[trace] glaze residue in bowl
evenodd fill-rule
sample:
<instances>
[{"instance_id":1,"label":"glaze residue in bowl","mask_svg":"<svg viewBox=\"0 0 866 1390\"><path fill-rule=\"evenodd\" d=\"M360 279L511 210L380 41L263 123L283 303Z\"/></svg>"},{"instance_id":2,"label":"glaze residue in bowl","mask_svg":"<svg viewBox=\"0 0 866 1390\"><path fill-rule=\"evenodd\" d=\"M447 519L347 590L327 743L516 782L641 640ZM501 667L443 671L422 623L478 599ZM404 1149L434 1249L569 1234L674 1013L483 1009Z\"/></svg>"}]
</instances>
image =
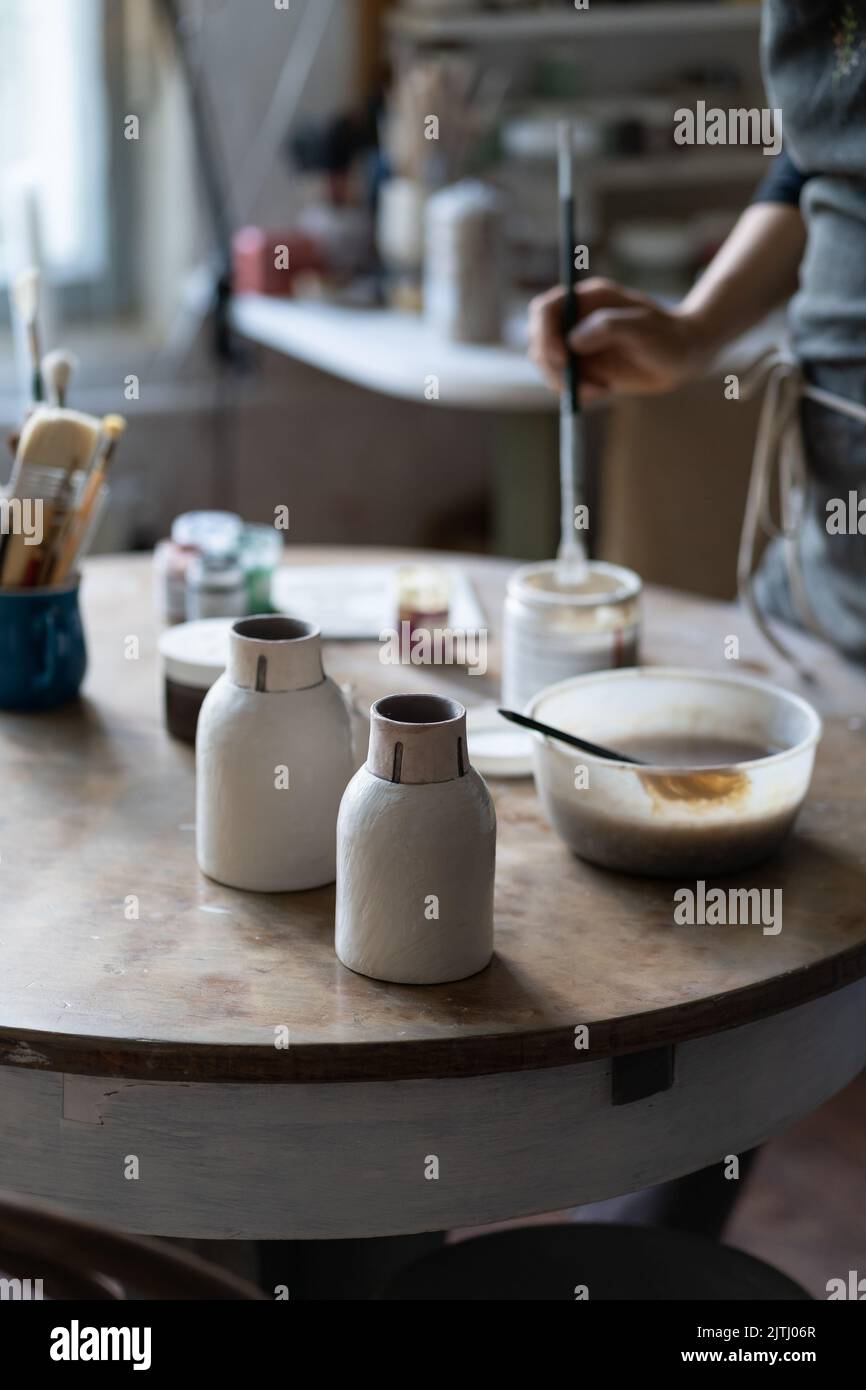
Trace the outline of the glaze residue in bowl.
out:
<instances>
[{"instance_id":1,"label":"glaze residue in bowl","mask_svg":"<svg viewBox=\"0 0 866 1390\"><path fill-rule=\"evenodd\" d=\"M634 874L693 877L732 873L772 855L790 831L808 790L822 722L806 700L753 678L665 668L638 668L588 674L548 688L533 698L528 712L536 719L638 758L653 747L671 750L669 761L640 766L598 759L541 736L533 734L533 765L539 796L553 828L575 853L596 864ZM695 757L695 766L684 766L676 743L731 748L730 761Z\"/></svg>"}]
</instances>

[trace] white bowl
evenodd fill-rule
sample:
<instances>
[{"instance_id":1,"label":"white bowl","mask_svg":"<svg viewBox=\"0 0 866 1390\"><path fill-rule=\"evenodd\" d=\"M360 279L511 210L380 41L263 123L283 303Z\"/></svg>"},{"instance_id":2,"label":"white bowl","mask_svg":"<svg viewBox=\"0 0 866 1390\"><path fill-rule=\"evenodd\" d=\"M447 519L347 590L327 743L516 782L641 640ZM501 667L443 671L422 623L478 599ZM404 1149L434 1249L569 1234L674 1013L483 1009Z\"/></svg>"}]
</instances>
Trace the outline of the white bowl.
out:
<instances>
[{"instance_id":1,"label":"white bowl","mask_svg":"<svg viewBox=\"0 0 866 1390\"><path fill-rule=\"evenodd\" d=\"M638 767L595 757L533 733L533 767L538 792L549 821L570 850L593 863L635 874L694 877L730 873L756 863L775 851L791 829L808 790L822 725L816 711L802 698L762 681L737 675L664 668L631 668L583 675L546 688L531 699L526 713L540 721L612 749L628 738L684 734L737 739L780 750L764 757L704 770L657 764Z\"/></svg>"}]
</instances>

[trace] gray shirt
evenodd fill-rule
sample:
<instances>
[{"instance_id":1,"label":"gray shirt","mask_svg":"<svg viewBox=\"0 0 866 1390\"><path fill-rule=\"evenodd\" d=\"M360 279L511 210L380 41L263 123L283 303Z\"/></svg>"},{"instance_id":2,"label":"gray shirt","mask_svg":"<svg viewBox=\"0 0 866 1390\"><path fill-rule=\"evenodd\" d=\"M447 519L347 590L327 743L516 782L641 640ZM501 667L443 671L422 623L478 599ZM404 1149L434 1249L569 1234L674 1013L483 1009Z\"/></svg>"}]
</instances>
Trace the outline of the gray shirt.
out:
<instances>
[{"instance_id":1,"label":"gray shirt","mask_svg":"<svg viewBox=\"0 0 866 1390\"><path fill-rule=\"evenodd\" d=\"M770 105L781 109L785 147L804 179L799 203L808 229L807 247L801 270L801 287L791 304L791 326L794 349L805 363L866 362L866 3L849 0L765 0L761 46ZM861 398L866 401L866 370Z\"/></svg>"},{"instance_id":2,"label":"gray shirt","mask_svg":"<svg viewBox=\"0 0 866 1390\"><path fill-rule=\"evenodd\" d=\"M807 227L807 246L800 272L800 288L789 309L792 345L809 379L823 389L860 404L866 403L866 3L860 0L764 0L762 51L769 102L781 110L786 154L758 197L799 204ZM805 400L801 414L808 469L808 498L799 548L804 581L813 610L829 640L852 657L866 662L866 538L858 529L840 535L828 529L828 503L866 496L866 426L822 405ZM800 619L792 600L782 549L775 543L767 551L756 582L756 594L764 610L795 623Z\"/></svg>"}]
</instances>

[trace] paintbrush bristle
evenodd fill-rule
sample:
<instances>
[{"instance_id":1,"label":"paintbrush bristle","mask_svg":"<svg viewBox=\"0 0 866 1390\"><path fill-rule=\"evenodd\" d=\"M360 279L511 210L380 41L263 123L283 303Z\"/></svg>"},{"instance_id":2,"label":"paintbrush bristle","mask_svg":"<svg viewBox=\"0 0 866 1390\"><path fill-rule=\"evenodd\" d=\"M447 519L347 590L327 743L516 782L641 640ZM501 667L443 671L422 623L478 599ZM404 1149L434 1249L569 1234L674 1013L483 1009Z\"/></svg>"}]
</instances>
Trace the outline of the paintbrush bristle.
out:
<instances>
[{"instance_id":1,"label":"paintbrush bristle","mask_svg":"<svg viewBox=\"0 0 866 1390\"><path fill-rule=\"evenodd\" d=\"M127 427L127 422L125 418L117 414L109 414L103 418L101 426L103 433L115 441L121 437Z\"/></svg>"},{"instance_id":2,"label":"paintbrush bristle","mask_svg":"<svg viewBox=\"0 0 866 1390\"><path fill-rule=\"evenodd\" d=\"M101 427L102 435L105 445L105 460L106 464L111 461L119 441L128 426L125 418L117 414L110 414L102 418Z\"/></svg>"},{"instance_id":3,"label":"paintbrush bristle","mask_svg":"<svg viewBox=\"0 0 866 1390\"><path fill-rule=\"evenodd\" d=\"M48 399L52 405L65 405L69 385L72 375L79 365L77 357L72 353L62 348L46 353L42 360L42 375L47 389Z\"/></svg>"},{"instance_id":4,"label":"paintbrush bristle","mask_svg":"<svg viewBox=\"0 0 866 1390\"><path fill-rule=\"evenodd\" d=\"M16 311L25 325L29 326L34 323L37 316L40 281L40 274L36 268L31 267L19 273L14 279L12 293Z\"/></svg>"}]
</instances>

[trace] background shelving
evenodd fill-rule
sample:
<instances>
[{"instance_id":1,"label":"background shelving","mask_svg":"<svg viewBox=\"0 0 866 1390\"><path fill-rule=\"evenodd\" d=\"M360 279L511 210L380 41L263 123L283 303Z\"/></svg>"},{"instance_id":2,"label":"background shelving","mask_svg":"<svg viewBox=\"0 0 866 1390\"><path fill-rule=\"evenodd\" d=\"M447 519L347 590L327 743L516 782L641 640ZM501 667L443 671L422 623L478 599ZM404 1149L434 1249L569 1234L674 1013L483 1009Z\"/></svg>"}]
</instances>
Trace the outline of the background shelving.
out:
<instances>
[{"instance_id":1,"label":"background shelving","mask_svg":"<svg viewBox=\"0 0 866 1390\"><path fill-rule=\"evenodd\" d=\"M537 8L513 11L473 11L448 15L430 15L410 10L395 9L388 17L388 29L393 36L418 43L455 42L478 42L486 44L619 36L632 38L682 33L684 28L693 33L756 33L760 20L760 5L748 3L728 3L718 0L718 3L672 4L598 4L586 10Z\"/></svg>"}]
</instances>

